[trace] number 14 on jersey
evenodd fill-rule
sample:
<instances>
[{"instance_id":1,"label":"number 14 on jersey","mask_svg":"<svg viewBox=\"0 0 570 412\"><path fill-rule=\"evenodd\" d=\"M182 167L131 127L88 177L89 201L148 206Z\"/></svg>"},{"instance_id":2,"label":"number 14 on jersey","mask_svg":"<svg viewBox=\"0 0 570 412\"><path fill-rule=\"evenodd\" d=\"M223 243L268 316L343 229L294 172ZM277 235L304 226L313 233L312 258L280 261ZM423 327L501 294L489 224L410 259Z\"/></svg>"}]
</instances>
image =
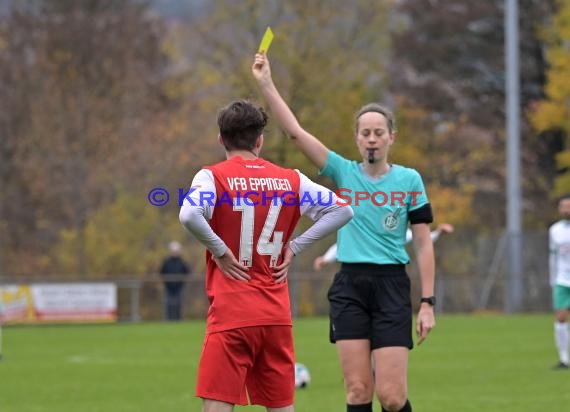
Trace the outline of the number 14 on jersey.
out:
<instances>
[{"instance_id":1,"label":"number 14 on jersey","mask_svg":"<svg viewBox=\"0 0 570 412\"><path fill-rule=\"evenodd\" d=\"M259 255L266 255L270 256L270 260L269 267L276 267L282 251L283 245L283 231L274 231L282 205L281 203L277 204L271 203L267 216L258 241L256 250ZM252 267L252 261L254 240L255 206L234 202L233 210L242 212L242 216L240 236L239 260L245 267Z\"/></svg>"}]
</instances>

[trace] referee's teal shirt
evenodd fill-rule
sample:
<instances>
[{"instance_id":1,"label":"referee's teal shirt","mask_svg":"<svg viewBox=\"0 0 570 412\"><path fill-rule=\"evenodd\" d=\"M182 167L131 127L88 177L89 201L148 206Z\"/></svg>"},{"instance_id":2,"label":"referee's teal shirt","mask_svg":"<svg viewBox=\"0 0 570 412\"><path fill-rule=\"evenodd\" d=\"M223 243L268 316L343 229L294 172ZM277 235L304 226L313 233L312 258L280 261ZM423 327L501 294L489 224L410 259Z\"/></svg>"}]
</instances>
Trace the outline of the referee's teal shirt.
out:
<instances>
[{"instance_id":1,"label":"referee's teal shirt","mask_svg":"<svg viewBox=\"0 0 570 412\"><path fill-rule=\"evenodd\" d=\"M319 173L334 180L338 187L337 192L342 202L350 204L354 212L354 218L338 231L337 240L338 247L337 260L346 263L401 264L407 264L410 260L405 248L405 237L408 224L408 213L427 204L428 200L424 185L418 172L414 169L392 164L389 172L377 179L373 179L364 173L362 163L346 159L333 151L329 151L326 163Z\"/></svg>"}]
</instances>

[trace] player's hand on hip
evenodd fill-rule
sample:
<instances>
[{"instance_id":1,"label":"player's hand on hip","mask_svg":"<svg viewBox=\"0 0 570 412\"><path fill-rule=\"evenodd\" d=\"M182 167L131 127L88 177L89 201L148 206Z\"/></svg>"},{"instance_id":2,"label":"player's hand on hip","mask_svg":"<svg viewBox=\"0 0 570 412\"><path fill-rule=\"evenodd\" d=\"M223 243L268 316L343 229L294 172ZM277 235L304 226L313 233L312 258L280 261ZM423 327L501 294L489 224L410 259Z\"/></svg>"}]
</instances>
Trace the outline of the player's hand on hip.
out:
<instances>
[{"instance_id":1,"label":"player's hand on hip","mask_svg":"<svg viewBox=\"0 0 570 412\"><path fill-rule=\"evenodd\" d=\"M255 56L253 65L252 66L252 72L255 78L260 84L271 80L271 73L269 61L267 57L264 53L257 53Z\"/></svg>"},{"instance_id":2,"label":"player's hand on hip","mask_svg":"<svg viewBox=\"0 0 570 412\"><path fill-rule=\"evenodd\" d=\"M275 272L272 275L276 283L282 283L286 280L288 273L289 268L292 262L295 255L288 245L283 252L283 259L282 263L274 268Z\"/></svg>"},{"instance_id":3,"label":"player's hand on hip","mask_svg":"<svg viewBox=\"0 0 570 412\"><path fill-rule=\"evenodd\" d=\"M422 304L418 313L416 324L416 331L419 339L417 344L420 345L425 340L430 332L435 326L435 318L434 311L433 307L428 304Z\"/></svg>"},{"instance_id":4,"label":"player's hand on hip","mask_svg":"<svg viewBox=\"0 0 570 412\"><path fill-rule=\"evenodd\" d=\"M234 279L240 281L248 281L252 278L247 273L248 269L247 267L239 263L229 248L228 248L225 254L220 257L214 257L214 261L215 261L218 267L226 277Z\"/></svg>"}]
</instances>

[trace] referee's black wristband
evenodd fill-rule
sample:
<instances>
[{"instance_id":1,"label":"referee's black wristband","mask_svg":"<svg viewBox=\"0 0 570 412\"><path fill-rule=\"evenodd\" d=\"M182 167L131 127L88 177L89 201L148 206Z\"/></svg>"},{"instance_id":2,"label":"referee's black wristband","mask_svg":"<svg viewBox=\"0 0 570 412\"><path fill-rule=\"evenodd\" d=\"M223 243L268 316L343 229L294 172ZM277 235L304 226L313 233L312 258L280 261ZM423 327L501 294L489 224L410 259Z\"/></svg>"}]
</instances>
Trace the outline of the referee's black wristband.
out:
<instances>
[{"instance_id":1,"label":"referee's black wristband","mask_svg":"<svg viewBox=\"0 0 570 412\"><path fill-rule=\"evenodd\" d=\"M409 212L408 217L411 224L419 224L424 223L429 224L433 222L433 216L431 206L429 202L419 208Z\"/></svg>"}]
</instances>

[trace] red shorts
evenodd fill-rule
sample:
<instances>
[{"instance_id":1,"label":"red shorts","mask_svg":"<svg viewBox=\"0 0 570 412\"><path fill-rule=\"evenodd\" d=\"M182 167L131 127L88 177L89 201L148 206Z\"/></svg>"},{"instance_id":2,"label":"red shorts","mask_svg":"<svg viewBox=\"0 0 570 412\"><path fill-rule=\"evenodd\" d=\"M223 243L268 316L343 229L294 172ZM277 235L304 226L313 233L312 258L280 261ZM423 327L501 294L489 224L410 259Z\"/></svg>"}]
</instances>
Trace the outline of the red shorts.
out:
<instances>
[{"instance_id":1,"label":"red shorts","mask_svg":"<svg viewBox=\"0 0 570 412\"><path fill-rule=\"evenodd\" d=\"M253 326L224 331L210 334L206 334L198 371L196 396L207 399L242 405L254 404L272 408L286 407L294 404L294 350L291 326Z\"/></svg>"}]
</instances>

